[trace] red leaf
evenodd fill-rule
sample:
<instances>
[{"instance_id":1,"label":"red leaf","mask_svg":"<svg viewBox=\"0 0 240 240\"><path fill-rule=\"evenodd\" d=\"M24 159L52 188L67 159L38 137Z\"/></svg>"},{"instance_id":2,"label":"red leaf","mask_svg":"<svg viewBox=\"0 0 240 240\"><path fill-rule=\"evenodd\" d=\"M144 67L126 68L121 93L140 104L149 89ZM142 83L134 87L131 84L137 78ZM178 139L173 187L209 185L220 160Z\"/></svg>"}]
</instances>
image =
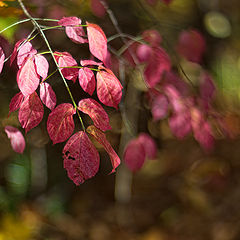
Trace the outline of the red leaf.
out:
<instances>
[{"instance_id":1,"label":"red leaf","mask_svg":"<svg viewBox=\"0 0 240 240\"><path fill-rule=\"evenodd\" d=\"M203 115L200 110L196 108L192 108L191 113L191 122L195 139L196 139L203 148L207 151L211 150L212 149L214 144L214 140L212 130L210 124L204 119Z\"/></svg>"},{"instance_id":2,"label":"red leaf","mask_svg":"<svg viewBox=\"0 0 240 240\"><path fill-rule=\"evenodd\" d=\"M150 88L154 87L161 79L164 72L168 72L170 70L171 66L171 62L169 57L165 50L159 47L155 47L157 48L152 48L152 55L146 67L144 72L145 80L147 84Z\"/></svg>"},{"instance_id":3,"label":"red leaf","mask_svg":"<svg viewBox=\"0 0 240 240\"><path fill-rule=\"evenodd\" d=\"M95 89L96 84L95 79L95 77L93 71L86 67L83 67L85 68L79 69L79 76L78 74L79 82L80 86L82 87L84 91L91 95L92 95Z\"/></svg>"},{"instance_id":4,"label":"red leaf","mask_svg":"<svg viewBox=\"0 0 240 240\"><path fill-rule=\"evenodd\" d=\"M135 172L141 169L144 163L146 158L146 153L143 144L137 139L131 139L133 140L129 141L125 149L123 158L128 168L133 172Z\"/></svg>"},{"instance_id":5,"label":"red leaf","mask_svg":"<svg viewBox=\"0 0 240 240\"><path fill-rule=\"evenodd\" d=\"M190 61L199 63L201 61L203 53L204 53L206 46L205 40L201 33L196 30L190 30L188 31L184 31L180 34L177 46L177 50L179 54L185 57L186 59Z\"/></svg>"},{"instance_id":6,"label":"red leaf","mask_svg":"<svg viewBox=\"0 0 240 240\"><path fill-rule=\"evenodd\" d=\"M36 92L33 93L25 98L20 107L20 109L18 114L18 118L22 128L26 128L25 129L26 134L27 132L38 125L41 121L43 117L44 111L42 103Z\"/></svg>"},{"instance_id":7,"label":"red leaf","mask_svg":"<svg viewBox=\"0 0 240 240\"><path fill-rule=\"evenodd\" d=\"M80 19L76 17L64 17L58 21L58 25L66 27L67 26L71 26L80 25L81 23L81 19Z\"/></svg>"},{"instance_id":8,"label":"red leaf","mask_svg":"<svg viewBox=\"0 0 240 240\"><path fill-rule=\"evenodd\" d=\"M108 72L104 71L99 71L101 72L97 72L96 79L97 77L97 94L100 101L104 104L108 106L115 107L116 109L118 108L118 104L120 103L122 95L122 86L121 84L114 74L109 71Z\"/></svg>"},{"instance_id":9,"label":"red leaf","mask_svg":"<svg viewBox=\"0 0 240 240\"><path fill-rule=\"evenodd\" d=\"M151 46L157 47L161 42L162 41L162 37L161 36L157 30L152 29L150 30L145 30L142 34L142 39L143 37L144 41L149 42Z\"/></svg>"},{"instance_id":10,"label":"red leaf","mask_svg":"<svg viewBox=\"0 0 240 240\"><path fill-rule=\"evenodd\" d=\"M82 183L87 179L92 177L98 172L100 159L99 155L95 147L90 140L85 132L81 131L73 135L67 142L63 150L64 168L67 170L68 176L77 186Z\"/></svg>"},{"instance_id":11,"label":"red leaf","mask_svg":"<svg viewBox=\"0 0 240 240\"><path fill-rule=\"evenodd\" d=\"M0 46L0 74L2 72L3 66L4 65L5 55L2 48Z\"/></svg>"},{"instance_id":12,"label":"red leaf","mask_svg":"<svg viewBox=\"0 0 240 240\"><path fill-rule=\"evenodd\" d=\"M5 129L5 131L9 139L10 139L11 145L14 151L18 153L23 153L23 152L25 148L25 140L22 134L17 128L10 126L6 126Z\"/></svg>"},{"instance_id":13,"label":"red leaf","mask_svg":"<svg viewBox=\"0 0 240 240\"><path fill-rule=\"evenodd\" d=\"M100 1L101 0L91 0L90 4L91 4L90 6L92 11L95 16L99 17L103 17L105 15L106 11L103 5ZM102 1L106 2L104 0Z\"/></svg>"},{"instance_id":14,"label":"red leaf","mask_svg":"<svg viewBox=\"0 0 240 240\"><path fill-rule=\"evenodd\" d=\"M27 41L26 43L25 41L25 43L21 45L20 49L18 50L17 59L17 63L19 67L20 68L27 58L30 58L36 54L37 54L37 50L36 50L33 48L31 43Z\"/></svg>"},{"instance_id":15,"label":"red leaf","mask_svg":"<svg viewBox=\"0 0 240 240\"><path fill-rule=\"evenodd\" d=\"M43 78L41 79L45 79L48 75L48 73L49 65L47 59L42 55L38 54L34 56L35 64L37 73Z\"/></svg>"},{"instance_id":16,"label":"red leaf","mask_svg":"<svg viewBox=\"0 0 240 240\"><path fill-rule=\"evenodd\" d=\"M78 109L81 111L89 115L93 121L95 126L101 130L103 131L110 130L111 128L111 126L109 124L109 118L107 114L101 105L93 99L87 98L89 99L82 99L80 102L79 100Z\"/></svg>"},{"instance_id":17,"label":"red leaf","mask_svg":"<svg viewBox=\"0 0 240 240\"><path fill-rule=\"evenodd\" d=\"M211 101L213 97L215 90L215 86L211 77L211 76L206 73L203 73L200 80L200 95L204 105L205 109L208 109Z\"/></svg>"},{"instance_id":18,"label":"red leaf","mask_svg":"<svg viewBox=\"0 0 240 240\"><path fill-rule=\"evenodd\" d=\"M172 132L177 138L182 139L188 134L190 133L192 129L191 126L191 117L189 112L187 111L185 112L181 112L173 114L169 119L169 125Z\"/></svg>"},{"instance_id":19,"label":"red leaf","mask_svg":"<svg viewBox=\"0 0 240 240\"><path fill-rule=\"evenodd\" d=\"M151 110L153 117L153 118L155 121L163 119L167 115L168 111L168 101L165 95L160 94L155 98L154 99L152 103Z\"/></svg>"},{"instance_id":20,"label":"red leaf","mask_svg":"<svg viewBox=\"0 0 240 240\"><path fill-rule=\"evenodd\" d=\"M65 31L67 35L73 42L78 43L84 43L88 42L87 39L82 38L82 36L85 36L85 33L82 26L77 26L80 25L81 25L81 19L80 19L76 17L63 17L62 19L58 21L58 25L62 26L66 26Z\"/></svg>"},{"instance_id":21,"label":"red leaf","mask_svg":"<svg viewBox=\"0 0 240 240\"><path fill-rule=\"evenodd\" d=\"M78 76L78 69L76 68L65 68L63 67L68 67L77 66L77 64L76 60L72 57L70 53L66 52L54 52L54 55L57 62L60 68L64 68L61 71L63 75L66 79L71 80L75 83L76 80Z\"/></svg>"},{"instance_id":22,"label":"red leaf","mask_svg":"<svg viewBox=\"0 0 240 240\"><path fill-rule=\"evenodd\" d=\"M55 108L56 102L56 95L51 86L51 85L45 82L44 82L40 84L40 98L42 101L46 106L47 107L51 110L53 110Z\"/></svg>"},{"instance_id":23,"label":"red leaf","mask_svg":"<svg viewBox=\"0 0 240 240\"><path fill-rule=\"evenodd\" d=\"M74 130L75 124L74 126L73 116L76 112L76 111L72 105L73 104L68 103L64 103L59 105L49 114L47 122L47 130L50 137L54 144L58 143L63 142L69 138L73 132Z\"/></svg>"},{"instance_id":24,"label":"red leaf","mask_svg":"<svg viewBox=\"0 0 240 240\"><path fill-rule=\"evenodd\" d=\"M89 47L91 54L100 60L104 62L107 56L107 39L103 31L98 25L90 23L87 22L87 32L89 43Z\"/></svg>"},{"instance_id":25,"label":"red leaf","mask_svg":"<svg viewBox=\"0 0 240 240\"><path fill-rule=\"evenodd\" d=\"M15 59L17 55L18 49L20 45L25 39L20 39L22 40L17 41L14 47L14 49L11 55L10 60L10 65L12 65L12 64Z\"/></svg>"},{"instance_id":26,"label":"red leaf","mask_svg":"<svg viewBox=\"0 0 240 240\"><path fill-rule=\"evenodd\" d=\"M148 45L146 44L142 44L138 46L136 51L136 55L137 55L139 61L142 62L147 62L151 56L152 52L152 48Z\"/></svg>"},{"instance_id":27,"label":"red leaf","mask_svg":"<svg viewBox=\"0 0 240 240\"><path fill-rule=\"evenodd\" d=\"M82 27L73 27L67 26L65 30L66 33L69 38L74 42L79 44L86 43L89 41L81 36L85 36L85 33Z\"/></svg>"},{"instance_id":28,"label":"red leaf","mask_svg":"<svg viewBox=\"0 0 240 240\"><path fill-rule=\"evenodd\" d=\"M92 125L87 128L87 132L93 136L104 148L109 155L112 165L113 168L111 173L115 172L115 169L119 166L120 162L120 159L110 144L106 138L105 134L100 130L95 127L95 126Z\"/></svg>"},{"instance_id":29,"label":"red leaf","mask_svg":"<svg viewBox=\"0 0 240 240\"><path fill-rule=\"evenodd\" d=\"M16 111L21 105L23 101L24 97L24 95L20 92L18 93L12 98L10 103L9 106L9 114L14 111Z\"/></svg>"},{"instance_id":30,"label":"red leaf","mask_svg":"<svg viewBox=\"0 0 240 240\"><path fill-rule=\"evenodd\" d=\"M157 146L155 142L152 137L148 134L144 133L141 133L138 137L138 141L143 145L146 155L147 158L150 159L155 159L157 155Z\"/></svg>"},{"instance_id":31,"label":"red leaf","mask_svg":"<svg viewBox=\"0 0 240 240\"><path fill-rule=\"evenodd\" d=\"M93 65L100 66L104 64L101 62L97 62L93 60L81 60L80 63L82 66L87 66L91 65L89 66Z\"/></svg>"},{"instance_id":32,"label":"red leaf","mask_svg":"<svg viewBox=\"0 0 240 240\"><path fill-rule=\"evenodd\" d=\"M20 90L23 94L25 96L31 95L38 87L39 83L39 75L37 74L34 62L33 57L28 57L30 58L27 58L19 70L17 74L17 80L18 86Z\"/></svg>"}]
</instances>

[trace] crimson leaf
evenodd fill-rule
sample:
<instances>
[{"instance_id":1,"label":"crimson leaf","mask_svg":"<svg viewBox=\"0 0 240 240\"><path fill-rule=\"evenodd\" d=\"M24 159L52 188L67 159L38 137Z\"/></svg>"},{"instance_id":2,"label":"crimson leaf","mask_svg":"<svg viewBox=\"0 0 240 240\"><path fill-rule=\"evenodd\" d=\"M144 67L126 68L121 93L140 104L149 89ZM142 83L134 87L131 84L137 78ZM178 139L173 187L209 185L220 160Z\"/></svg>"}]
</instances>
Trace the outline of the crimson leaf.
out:
<instances>
[{"instance_id":1,"label":"crimson leaf","mask_svg":"<svg viewBox=\"0 0 240 240\"><path fill-rule=\"evenodd\" d=\"M68 67L77 66L77 64L76 60L72 57L70 53L66 52L54 52L54 55L57 62L60 68L63 68L61 71L63 75L66 79L71 80L74 82L75 82L78 76L78 69L76 68L65 68L63 67Z\"/></svg>"},{"instance_id":2,"label":"crimson leaf","mask_svg":"<svg viewBox=\"0 0 240 240\"><path fill-rule=\"evenodd\" d=\"M95 127L95 126L92 125L87 128L87 132L93 136L104 148L109 155L112 165L113 169L112 169L111 173L115 172L115 169L119 166L120 162L120 159L110 144L106 138L106 135L100 130Z\"/></svg>"},{"instance_id":3,"label":"crimson leaf","mask_svg":"<svg viewBox=\"0 0 240 240\"><path fill-rule=\"evenodd\" d=\"M90 95L92 95L95 89L96 84L95 79L95 78L94 74L92 70L86 67L79 69L78 77L79 79L79 83L83 90L89 94Z\"/></svg>"},{"instance_id":4,"label":"crimson leaf","mask_svg":"<svg viewBox=\"0 0 240 240\"><path fill-rule=\"evenodd\" d=\"M72 104L68 103L64 103L59 105L49 114L47 122L47 130L50 137L54 144L58 143L63 142L69 138L73 132L74 130L75 124L74 126L73 116L76 112Z\"/></svg>"},{"instance_id":5,"label":"crimson leaf","mask_svg":"<svg viewBox=\"0 0 240 240\"><path fill-rule=\"evenodd\" d=\"M10 126L6 126L5 129L5 131L9 139L10 139L11 145L14 151L18 153L23 153L23 152L25 148L25 140L22 134L17 128Z\"/></svg>"},{"instance_id":6,"label":"crimson leaf","mask_svg":"<svg viewBox=\"0 0 240 240\"><path fill-rule=\"evenodd\" d=\"M39 75L37 74L33 57L28 57L22 65L17 74L17 80L18 86L20 90L23 94L25 96L31 95L38 87L40 79Z\"/></svg>"},{"instance_id":7,"label":"crimson leaf","mask_svg":"<svg viewBox=\"0 0 240 240\"><path fill-rule=\"evenodd\" d=\"M36 92L33 93L25 98L20 107L20 109L18 114L18 118L22 128L26 128L25 129L26 134L27 132L38 125L41 121L43 117L44 111L42 103Z\"/></svg>"},{"instance_id":8,"label":"crimson leaf","mask_svg":"<svg viewBox=\"0 0 240 240\"><path fill-rule=\"evenodd\" d=\"M14 111L15 111L20 107L22 102L23 102L24 96L20 91L19 93L18 93L12 98L10 103L9 106L9 114Z\"/></svg>"},{"instance_id":9,"label":"crimson leaf","mask_svg":"<svg viewBox=\"0 0 240 240\"><path fill-rule=\"evenodd\" d=\"M93 177L97 172L99 168L100 157L95 147L90 140L85 132L79 131L72 136L67 142L63 150L64 168L67 170L68 176L77 186L82 183L87 179Z\"/></svg>"},{"instance_id":10,"label":"crimson leaf","mask_svg":"<svg viewBox=\"0 0 240 240\"><path fill-rule=\"evenodd\" d=\"M107 39L103 31L98 25L90 23L87 22L87 32L89 43L89 47L90 51L95 57L104 62L105 62L107 55Z\"/></svg>"},{"instance_id":11,"label":"crimson leaf","mask_svg":"<svg viewBox=\"0 0 240 240\"><path fill-rule=\"evenodd\" d=\"M93 99L87 98L89 99L82 99L80 102L79 100L78 109L81 111L89 115L93 121L95 126L98 128L103 131L110 130L111 128L111 126L109 124L109 118L107 114L103 108L98 102Z\"/></svg>"},{"instance_id":12,"label":"crimson leaf","mask_svg":"<svg viewBox=\"0 0 240 240\"><path fill-rule=\"evenodd\" d=\"M4 65L5 55L2 48L0 46L0 74L2 72L3 66Z\"/></svg>"},{"instance_id":13,"label":"crimson leaf","mask_svg":"<svg viewBox=\"0 0 240 240\"><path fill-rule=\"evenodd\" d=\"M43 103L51 110L53 110L55 108L56 102L56 95L51 86L51 85L45 82L44 82L40 84L40 97Z\"/></svg>"},{"instance_id":14,"label":"crimson leaf","mask_svg":"<svg viewBox=\"0 0 240 240\"><path fill-rule=\"evenodd\" d=\"M113 73L109 71L108 72L104 71L99 71L96 76L97 80L97 95L100 101L104 104L108 106L115 107L116 109L118 108L118 104L120 103L122 95L122 85Z\"/></svg>"}]
</instances>

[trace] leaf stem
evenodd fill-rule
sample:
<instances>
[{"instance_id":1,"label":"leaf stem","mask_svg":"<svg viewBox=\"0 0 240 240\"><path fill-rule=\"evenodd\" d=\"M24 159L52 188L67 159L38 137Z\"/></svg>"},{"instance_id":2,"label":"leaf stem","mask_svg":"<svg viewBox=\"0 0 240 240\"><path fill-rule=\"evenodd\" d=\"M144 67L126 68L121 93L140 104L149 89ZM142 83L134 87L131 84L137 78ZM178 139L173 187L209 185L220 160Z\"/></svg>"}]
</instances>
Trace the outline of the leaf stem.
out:
<instances>
[{"instance_id":1,"label":"leaf stem","mask_svg":"<svg viewBox=\"0 0 240 240\"><path fill-rule=\"evenodd\" d=\"M31 21L33 25L37 28L43 39L53 59L59 73L64 83L70 97L75 108L81 124L83 131L85 131L85 127L82 119L78 110L78 107L74 99L70 89L60 69L51 47L47 38L43 30L38 23L30 14L27 10L25 6L22 1L23 0L18 0L18 2L20 5L24 13Z\"/></svg>"}]
</instances>

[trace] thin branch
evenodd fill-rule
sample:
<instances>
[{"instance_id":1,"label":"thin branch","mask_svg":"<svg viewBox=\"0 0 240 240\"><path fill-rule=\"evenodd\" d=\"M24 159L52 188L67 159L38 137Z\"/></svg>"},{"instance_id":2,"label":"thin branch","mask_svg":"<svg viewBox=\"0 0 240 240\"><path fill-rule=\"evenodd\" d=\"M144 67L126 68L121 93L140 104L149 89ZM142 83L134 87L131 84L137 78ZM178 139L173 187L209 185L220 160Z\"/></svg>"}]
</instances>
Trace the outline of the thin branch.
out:
<instances>
[{"instance_id":1,"label":"thin branch","mask_svg":"<svg viewBox=\"0 0 240 240\"><path fill-rule=\"evenodd\" d=\"M25 6L22 1L23 0L18 0L19 3L24 13L31 21L33 25L37 28L43 39L53 59L59 73L63 81L71 99L74 106L77 112L80 122L82 126L82 128L85 132L85 127L82 119L78 110L78 109L77 105L75 101L68 85L60 69L56 59L55 58L54 54L47 38L42 29L39 25L37 21L33 18L27 10Z\"/></svg>"}]
</instances>

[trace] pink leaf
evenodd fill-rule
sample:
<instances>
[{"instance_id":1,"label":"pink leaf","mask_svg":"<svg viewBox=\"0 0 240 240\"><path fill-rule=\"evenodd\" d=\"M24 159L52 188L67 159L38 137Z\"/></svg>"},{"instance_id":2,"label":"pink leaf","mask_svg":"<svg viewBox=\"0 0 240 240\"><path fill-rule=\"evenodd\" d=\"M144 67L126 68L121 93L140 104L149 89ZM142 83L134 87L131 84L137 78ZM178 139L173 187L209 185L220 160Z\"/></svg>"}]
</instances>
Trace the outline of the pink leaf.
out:
<instances>
[{"instance_id":1,"label":"pink leaf","mask_svg":"<svg viewBox=\"0 0 240 240\"><path fill-rule=\"evenodd\" d=\"M50 137L54 144L58 143L63 142L69 138L73 132L74 130L75 124L74 126L73 116L76 112L76 111L72 105L73 104L68 103L64 103L59 105L49 114L47 122L47 130Z\"/></svg>"},{"instance_id":2,"label":"pink leaf","mask_svg":"<svg viewBox=\"0 0 240 240\"><path fill-rule=\"evenodd\" d=\"M154 121L160 120L167 116L168 110L168 101L165 95L160 94L155 98L153 100L151 108L152 113Z\"/></svg>"},{"instance_id":3,"label":"pink leaf","mask_svg":"<svg viewBox=\"0 0 240 240\"><path fill-rule=\"evenodd\" d=\"M145 44L142 44L138 46L137 49L136 54L138 58L139 61L142 62L147 62L151 56L152 52L152 48L149 46Z\"/></svg>"},{"instance_id":4,"label":"pink leaf","mask_svg":"<svg viewBox=\"0 0 240 240\"><path fill-rule=\"evenodd\" d=\"M22 128L26 128L25 129L26 134L27 132L38 125L41 121L43 117L44 111L42 103L36 92L33 93L25 98L20 107L20 109L18 114L18 118Z\"/></svg>"},{"instance_id":5,"label":"pink leaf","mask_svg":"<svg viewBox=\"0 0 240 240\"><path fill-rule=\"evenodd\" d=\"M68 67L77 66L77 64L76 60L72 57L70 53L66 52L54 52L54 55L57 62L60 68L64 68L61 71L63 75L66 79L71 80L75 83L76 80L78 76L78 69L76 68L65 68L63 67Z\"/></svg>"},{"instance_id":6,"label":"pink leaf","mask_svg":"<svg viewBox=\"0 0 240 240\"><path fill-rule=\"evenodd\" d=\"M137 139L131 139L133 140L129 141L125 149L123 159L129 169L133 172L135 172L141 169L144 163L146 158L146 153L143 144Z\"/></svg>"},{"instance_id":7,"label":"pink leaf","mask_svg":"<svg viewBox=\"0 0 240 240\"><path fill-rule=\"evenodd\" d=\"M21 67L18 71L17 76L17 80L18 86L20 90L23 94L25 96L31 95L38 87L40 79L39 75L37 74L34 62L33 57L28 57L30 58L27 58Z\"/></svg>"},{"instance_id":8,"label":"pink leaf","mask_svg":"<svg viewBox=\"0 0 240 240\"><path fill-rule=\"evenodd\" d=\"M10 139L11 145L14 151L18 153L23 153L23 152L25 148L25 140L22 134L17 128L10 126L6 126L5 129L5 131L9 139Z\"/></svg>"},{"instance_id":9,"label":"pink leaf","mask_svg":"<svg viewBox=\"0 0 240 240\"><path fill-rule=\"evenodd\" d=\"M32 57L36 54L37 54L37 50L36 50L33 48L31 43L27 41L26 43L25 41L25 43L21 45L20 49L18 50L17 59L17 63L19 68L21 68L22 64L24 63L27 58L31 58Z\"/></svg>"},{"instance_id":10,"label":"pink leaf","mask_svg":"<svg viewBox=\"0 0 240 240\"><path fill-rule=\"evenodd\" d=\"M21 105L23 101L24 97L24 95L20 92L16 94L11 100L9 107L9 115L12 112L16 111Z\"/></svg>"},{"instance_id":11,"label":"pink leaf","mask_svg":"<svg viewBox=\"0 0 240 240\"><path fill-rule=\"evenodd\" d=\"M155 47L157 48L152 48L152 55L144 71L144 74L145 80L147 84L150 88L154 87L161 79L164 72L166 72L170 71L171 66L171 62L169 57L165 50L159 47Z\"/></svg>"},{"instance_id":12,"label":"pink leaf","mask_svg":"<svg viewBox=\"0 0 240 240\"><path fill-rule=\"evenodd\" d=\"M204 53L206 46L205 40L201 33L199 31L195 30L190 30L188 31L184 31L180 34L177 46L177 50L179 54L183 56L188 60L193 62L197 62L197 63L201 62L203 53Z\"/></svg>"},{"instance_id":13,"label":"pink leaf","mask_svg":"<svg viewBox=\"0 0 240 240\"><path fill-rule=\"evenodd\" d=\"M92 11L95 16L99 17L103 17L105 15L106 11L103 5L100 0L91 0L90 5ZM102 1L106 2L104 0Z\"/></svg>"},{"instance_id":14,"label":"pink leaf","mask_svg":"<svg viewBox=\"0 0 240 240\"><path fill-rule=\"evenodd\" d=\"M58 21L58 25L66 27L67 26L71 26L80 25L81 23L81 19L80 19L76 17L64 17Z\"/></svg>"},{"instance_id":15,"label":"pink leaf","mask_svg":"<svg viewBox=\"0 0 240 240\"><path fill-rule=\"evenodd\" d=\"M95 89L96 84L95 79L95 77L93 71L86 67L79 69L79 73L78 77L79 79L79 83L83 90L89 94L90 95L92 95Z\"/></svg>"},{"instance_id":16,"label":"pink leaf","mask_svg":"<svg viewBox=\"0 0 240 240\"><path fill-rule=\"evenodd\" d=\"M91 65L89 66L93 65L100 66L104 64L101 62L97 62L93 60L81 60L80 63L82 66L87 66Z\"/></svg>"},{"instance_id":17,"label":"pink leaf","mask_svg":"<svg viewBox=\"0 0 240 240\"><path fill-rule=\"evenodd\" d=\"M104 62L105 62L107 55L107 39L103 31L98 25L90 23L87 22L87 32L89 43L89 47L91 54L100 60Z\"/></svg>"},{"instance_id":18,"label":"pink leaf","mask_svg":"<svg viewBox=\"0 0 240 240\"><path fill-rule=\"evenodd\" d=\"M51 110L53 110L55 108L56 102L56 95L51 86L49 83L44 82L40 84L40 98L45 105Z\"/></svg>"},{"instance_id":19,"label":"pink leaf","mask_svg":"<svg viewBox=\"0 0 240 240\"><path fill-rule=\"evenodd\" d=\"M80 19L76 17L65 17L58 21L58 25L65 26L65 31L67 35L73 42L78 43L82 43L89 42L85 39L81 37L86 35L85 34L85 33L82 26L77 26L80 25L81 25L81 19Z\"/></svg>"},{"instance_id":20,"label":"pink leaf","mask_svg":"<svg viewBox=\"0 0 240 240\"><path fill-rule=\"evenodd\" d=\"M5 55L2 48L0 46L0 74L2 72L3 66L4 65Z\"/></svg>"},{"instance_id":21,"label":"pink leaf","mask_svg":"<svg viewBox=\"0 0 240 240\"><path fill-rule=\"evenodd\" d=\"M89 115L93 121L95 126L101 130L103 131L110 130L111 128L111 126L109 124L109 118L107 114L101 105L93 99L87 98L89 99L82 99L80 102L79 100L78 109L81 111Z\"/></svg>"},{"instance_id":22,"label":"pink leaf","mask_svg":"<svg viewBox=\"0 0 240 240\"><path fill-rule=\"evenodd\" d=\"M18 49L20 45L25 39L20 39L22 40L17 41L14 47L14 49L11 55L10 60L10 64L11 66L16 57L18 52Z\"/></svg>"},{"instance_id":23,"label":"pink leaf","mask_svg":"<svg viewBox=\"0 0 240 240\"><path fill-rule=\"evenodd\" d=\"M48 75L48 73L49 65L47 59L42 55L38 54L34 56L35 64L37 73L43 78L41 79L45 79Z\"/></svg>"},{"instance_id":24,"label":"pink leaf","mask_svg":"<svg viewBox=\"0 0 240 240\"><path fill-rule=\"evenodd\" d=\"M111 173L115 172L115 169L119 166L120 162L120 159L110 144L106 138L105 134L100 130L95 127L95 126L92 125L87 128L87 132L93 136L104 148L109 155L112 165L113 169L112 169Z\"/></svg>"},{"instance_id":25,"label":"pink leaf","mask_svg":"<svg viewBox=\"0 0 240 240\"><path fill-rule=\"evenodd\" d=\"M192 129L191 126L191 117L189 112L187 111L185 112L181 112L173 114L169 119L169 125L172 132L177 138L182 139L188 134L190 133Z\"/></svg>"},{"instance_id":26,"label":"pink leaf","mask_svg":"<svg viewBox=\"0 0 240 240\"><path fill-rule=\"evenodd\" d=\"M78 44L86 43L89 41L86 39L82 37L85 36L85 33L82 27L81 26L79 27L73 27L67 26L65 30L66 33L69 38L74 42Z\"/></svg>"},{"instance_id":27,"label":"pink leaf","mask_svg":"<svg viewBox=\"0 0 240 240\"><path fill-rule=\"evenodd\" d=\"M97 95L100 101L104 104L108 106L115 107L116 109L118 108L118 104L120 103L122 95L122 86L121 84L114 74L109 71L108 72L104 71L99 71L101 72L97 72L96 79L97 77Z\"/></svg>"},{"instance_id":28,"label":"pink leaf","mask_svg":"<svg viewBox=\"0 0 240 240\"><path fill-rule=\"evenodd\" d=\"M156 47L161 43L162 39L162 38L158 31L153 29L149 29L151 30L146 30L142 33L142 37L144 40L145 41L149 43L151 44L149 45Z\"/></svg>"},{"instance_id":29,"label":"pink leaf","mask_svg":"<svg viewBox=\"0 0 240 240\"><path fill-rule=\"evenodd\" d=\"M86 180L94 176L98 172L100 159L99 155L95 147L90 140L85 132L79 131L72 136L67 142L63 150L64 168L67 170L68 176L77 186L82 183Z\"/></svg>"},{"instance_id":30,"label":"pink leaf","mask_svg":"<svg viewBox=\"0 0 240 240\"><path fill-rule=\"evenodd\" d=\"M205 109L208 109L211 101L213 97L215 90L215 86L211 77L207 73L203 73L201 77L200 88L200 95L204 105Z\"/></svg>"},{"instance_id":31,"label":"pink leaf","mask_svg":"<svg viewBox=\"0 0 240 240\"><path fill-rule=\"evenodd\" d=\"M155 159L157 155L157 146L155 142L151 136L145 133L141 133L138 138L138 141L143 145L146 155L147 158L150 159Z\"/></svg>"},{"instance_id":32,"label":"pink leaf","mask_svg":"<svg viewBox=\"0 0 240 240\"><path fill-rule=\"evenodd\" d=\"M203 148L207 151L211 150L212 149L214 144L214 140L212 130L210 124L204 119L203 115L200 110L196 108L192 108L191 113L191 122L195 139L196 139Z\"/></svg>"}]
</instances>

